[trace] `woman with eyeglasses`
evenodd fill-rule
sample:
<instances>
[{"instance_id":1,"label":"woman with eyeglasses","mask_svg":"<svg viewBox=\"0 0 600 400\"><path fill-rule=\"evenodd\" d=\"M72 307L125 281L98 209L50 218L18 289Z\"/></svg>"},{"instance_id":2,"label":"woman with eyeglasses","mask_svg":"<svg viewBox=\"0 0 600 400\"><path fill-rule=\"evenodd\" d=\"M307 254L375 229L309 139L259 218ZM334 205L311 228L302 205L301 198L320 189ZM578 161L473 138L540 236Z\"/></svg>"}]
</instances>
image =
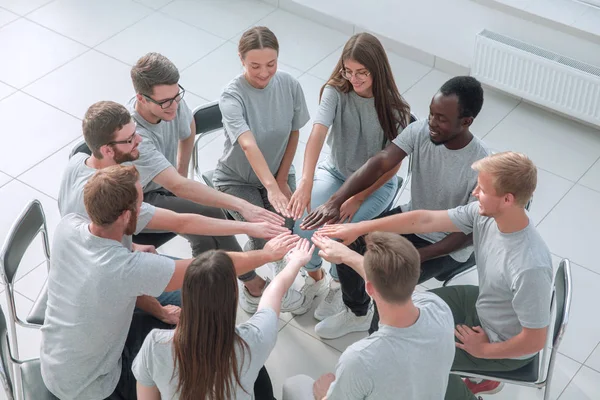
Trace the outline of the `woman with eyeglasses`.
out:
<instances>
[{"instance_id":1,"label":"woman with eyeglasses","mask_svg":"<svg viewBox=\"0 0 600 400\"><path fill-rule=\"evenodd\" d=\"M297 80L288 73L278 70L278 58L279 46L276 36L267 27L253 27L242 34L238 46L238 52L244 72L232 80L223 91L219 101L225 133L224 149L213 176L214 186L220 191L243 199L255 205L278 213L287 218L286 226L291 229L294 223L288 210L288 203L296 186L295 172L292 164L299 138L299 131L310 119L302 88ZM245 287L240 297L240 305L246 312L254 313L267 282L262 282L262 287ZM302 306L303 298L299 291L291 290L284 298L282 310L288 312ZM245 250L255 250L264 248L265 240L251 237ZM238 278L244 282L253 280L256 275L254 271ZM229 212L237 220L244 220L240 212Z\"/></svg>"},{"instance_id":2,"label":"woman with eyeglasses","mask_svg":"<svg viewBox=\"0 0 600 400\"><path fill-rule=\"evenodd\" d=\"M270 387L257 388L259 372L266 374L263 366L275 345L278 331L278 318L283 296L314 249L307 240L301 238L287 256L287 265L273 280L265 290L255 314L246 322L236 326L236 316L238 301L238 287L234 265L230 257L224 251L210 250L195 258L186 271L181 291L182 307L179 323L174 330L153 330L146 338L133 364L132 370L137 381L137 400L218 400L243 399L274 400L268 374L262 382Z\"/></svg>"},{"instance_id":3,"label":"woman with eyeglasses","mask_svg":"<svg viewBox=\"0 0 600 400\"><path fill-rule=\"evenodd\" d=\"M377 38L369 33L358 33L348 40L328 82L321 88L319 111L313 122L313 126L304 157L302 177L288 207L295 221L294 233L309 239L314 231L301 229L302 215L326 202L342 185L349 176L357 170L370 158L386 147L408 124L410 119L410 108L398 91L385 50ZM305 267L308 272L305 285L301 291L305 297L304 305L297 313L306 312L312 305L314 298L321 294L328 293L316 309L314 315L317 320L322 320L343 310L342 295L335 265L330 270L331 280L321 267L322 260L315 251L310 261ZM384 211L393 200L397 187L396 175L399 166L383 176L372 186L346 201L340 209L340 222L356 222L374 218ZM332 154L324 161L316 165L326 137Z\"/></svg>"}]
</instances>

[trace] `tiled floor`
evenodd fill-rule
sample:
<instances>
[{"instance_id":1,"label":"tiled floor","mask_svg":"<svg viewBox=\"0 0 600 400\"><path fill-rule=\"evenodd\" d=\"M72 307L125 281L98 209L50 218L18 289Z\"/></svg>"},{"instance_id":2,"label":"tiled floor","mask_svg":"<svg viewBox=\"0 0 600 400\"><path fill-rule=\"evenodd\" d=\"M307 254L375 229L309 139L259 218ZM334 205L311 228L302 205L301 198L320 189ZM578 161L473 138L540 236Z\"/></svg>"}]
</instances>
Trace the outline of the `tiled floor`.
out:
<instances>
[{"instance_id":1,"label":"tiled floor","mask_svg":"<svg viewBox=\"0 0 600 400\"><path fill-rule=\"evenodd\" d=\"M56 201L59 181L71 146L80 136L80 119L89 105L95 101L109 99L124 102L133 95L128 68L138 57L151 50L164 53L178 65L182 73L182 85L187 88L186 100L193 107L216 99L222 87L240 71L235 42L244 29L255 24L268 25L278 35L281 45L281 68L300 78L312 116L316 110L319 89L331 71L347 36L261 2L246 0L183 1L179 0L86 0L0 0L0 144L0 197L3 203L0 218L0 241L4 238L13 220L30 199L38 198L45 208L51 235L59 219ZM596 264L594 248L600 216L600 132L488 89L483 111L474 125L474 132L494 148L519 150L530 155L540 168L539 183L532 212L532 216L555 256L555 264L564 256L573 260L574 292L571 320L556 368L551 398L565 400L600 399L600 321L592 310L600 303L600 266ZM282 315L278 343L267 364L279 397L284 378L293 374L306 373L315 377L334 368L341 351L365 334L358 334L332 341L317 340L314 331L315 322L310 313L298 318ZM425 116L431 97L449 75L390 53L390 58L399 87L417 115ZM25 315L47 277L41 251L36 247L27 253L16 285L18 311ZM201 149L202 168L213 168L222 147L222 137L212 135ZM39 333L19 329L21 357L38 355ZM542 399L541 391L508 386L493 399ZM160 250L173 255L186 256L191 252L183 240L174 240ZM300 174L305 144L311 129L308 124L303 130L295 164ZM462 277L463 282L476 282L476 275ZM430 281L423 286L430 288L438 284Z\"/></svg>"}]
</instances>

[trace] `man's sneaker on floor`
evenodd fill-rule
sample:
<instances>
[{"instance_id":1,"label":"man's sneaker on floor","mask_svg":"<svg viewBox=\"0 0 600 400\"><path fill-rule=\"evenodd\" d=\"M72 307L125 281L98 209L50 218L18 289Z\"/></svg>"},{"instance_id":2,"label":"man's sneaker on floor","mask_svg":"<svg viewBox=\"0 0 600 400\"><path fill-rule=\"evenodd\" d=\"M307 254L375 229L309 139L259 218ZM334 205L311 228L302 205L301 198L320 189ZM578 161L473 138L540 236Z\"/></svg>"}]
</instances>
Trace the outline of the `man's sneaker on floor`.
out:
<instances>
[{"instance_id":1,"label":"man's sneaker on floor","mask_svg":"<svg viewBox=\"0 0 600 400\"><path fill-rule=\"evenodd\" d=\"M338 313L344 309L344 306L342 298L341 284L333 279L331 279L326 297L320 302L315 311L314 314L315 319L321 321L328 317L329 317Z\"/></svg>"},{"instance_id":2,"label":"man's sneaker on floor","mask_svg":"<svg viewBox=\"0 0 600 400\"><path fill-rule=\"evenodd\" d=\"M475 395L480 394L494 394L499 392L503 388L504 384L501 382L490 380L482 380L479 382L473 381L469 378L465 378L464 382L469 390Z\"/></svg>"},{"instance_id":3,"label":"man's sneaker on floor","mask_svg":"<svg viewBox=\"0 0 600 400\"><path fill-rule=\"evenodd\" d=\"M281 308L281 312L291 312L303 306L304 301L304 296L298 291L290 288L285 294L282 300ZM255 296L251 295L247 288L244 285L243 288L240 292L239 303L241 308L246 312L252 314L256 313L261 296ZM266 280L265 289L271 281L268 277Z\"/></svg>"},{"instance_id":4,"label":"man's sneaker on floor","mask_svg":"<svg viewBox=\"0 0 600 400\"><path fill-rule=\"evenodd\" d=\"M310 275L306 274L305 279L305 283L301 289L300 288L300 292L304 297L304 302L302 306L291 312L295 315L303 315L311 308L315 298L318 296L325 294L329 286L330 277L325 273L322 279L316 282Z\"/></svg>"},{"instance_id":5,"label":"man's sneaker on floor","mask_svg":"<svg viewBox=\"0 0 600 400\"><path fill-rule=\"evenodd\" d=\"M341 337L353 332L360 332L369 330L374 313L373 306L370 304L367 314L364 316L357 316L348 308L344 306L344 309L336 314L327 318L320 322L315 327L315 331L320 338L327 339L333 339Z\"/></svg>"}]
</instances>

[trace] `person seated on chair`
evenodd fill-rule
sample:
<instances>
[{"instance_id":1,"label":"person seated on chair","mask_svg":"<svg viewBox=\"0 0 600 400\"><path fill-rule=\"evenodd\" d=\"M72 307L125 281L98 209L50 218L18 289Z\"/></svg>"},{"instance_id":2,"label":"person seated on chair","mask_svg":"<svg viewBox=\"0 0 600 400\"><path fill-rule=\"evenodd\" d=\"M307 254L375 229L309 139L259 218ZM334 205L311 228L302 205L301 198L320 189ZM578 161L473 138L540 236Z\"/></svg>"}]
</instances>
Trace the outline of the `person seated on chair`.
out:
<instances>
[{"instance_id":1,"label":"person seated on chair","mask_svg":"<svg viewBox=\"0 0 600 400\"><path fill-rule=\"evenodd\" d=\"M325 374L314 383L307 377L295 377L285 382L283 390L283 400L306 400L310 399L347 400L358 399L389 400L438 400L443 398L447 386L450 369L455 353L453 334L453 319L450 307L434 293L414 291L420 272L419 254L413 245L406 239L390 233L374 232L366 237L367 247L364 257L336 241L314 234L313 241L320 249L319 254L332 263L346 263L365 279L368 293L379 303L382 325L378 332L349 346L340 357L335 374Z\"/></svg>"},{"instance_id":2,"label":"person seated on chair","mask_svg":"<svg viewBox=\"0 0 600 400\"><path fill-rule=\"evenodd\" d=\"M302 177L288 207L297 221L293 231L302 237L310 238L314 231L306 229L301 223L301 218L307 211L326 202L355 171L397 137L410 121L410 108L399 92L384 48L376 37L368 33L358 33L350 38L346 44L329 80L321 89L319 111L314 121L304 157ZM341 219L355 222L376 217L388 208L393 201L398 188L397 174L399 163L376 179L361 191L348 198L340 207ZM329 277L322 267L322 260L315 251L311 260L305 267L307 274L303 291L307 300L302 308L295 313L300 314L309 310L317 296L327 293L314 311L314 318L322 320L341 311L343 307L338 276L335 266L331 267ZM326 137L332 154L324 161L316 165Z\"/></svg>"},{"instance_id":3,"label":"person seated on chair","mask_svg":"<svg viewBox=\"0 0 600 400\"><path fill-rule=\"evenodd\" d=\"M339 218L339 205L352 196L375 182L389 171L394 171L407 155L412 156L411 199L409 203L395 208L382 215L387 216L418 209L429 210L442 210L464 205L476 199L471 194L477 183L477 173L471 169L472 163L486 156L488 151L483 143L470 132L470 127L483 105L483 90L476 78L461 76L448 80L434 96L430 104L430 118L412 123L390 144L370 160L354 174L347 181L325 204L306 217L304 223L314 227L328 221L336 222ZM369 306L371 299L365 292L363 279L346 265L338 265L338 271L342 287L344 308L315 326L315 331L321 337L331 339L356 331L365 331L371 326L371 332L377 329L377 308ZM435 232L415 235L405 235L417 248L421 257L421 281L430 278L440 272L456 269L469 259L472 253L471 237L462 233ZM365 250L364 239L360 238L350 248L362 254Z\"/></svg>"},{"instance_id":4,"label":"person seated on chair","mask_svg":"<svg viewBox=\"0 0 600 400\"><path fill-rule=\"evenodd\" d=\"M284 225L284 218L270 211L252 204L242 199L218 191L208 186L187 178L188 168L194 144L196 130L193 115L183 99L185 91L178 83L180 77L178 69L169 59L157 53L148 53L137 61L130 72L136 95L129 104L130 111L137 126L137 131L144 139L139 146L139 158L133 162L139 170L144 191L144 201L155 206L178 212L198 214L214 218L225 219L222 209L226 209L239 212L247 222L269 222L280 225ZM219 236L185 235L192 247L192 255L196 256L207 249L217 249L231 251L243 251L234 236ZM250 279L244 278L243 282L247 290L243 291L259 297L267 282L254 273Z\"/></svg>"},{"instance_id":5,"label":"person seated on chair","mask_svg":"<svg viewBox=\"0 0 600 400\"><path fill-rule=\"evenodd\" d=\"M212 399L217 400L238 399L253 399L274 400L273 390L269 379L261 389L254 384L261 369L275 345L278 331L278 318L283 297L292 284L300 269L310 256L310 243L303 238L287 256L287 265L265 289L256 313L246 322L236 326L236 316L238 300L238 287L235 277L235 271L231 258L222 251L209 251L194 260L186 272L182 286L183 308L180 324L173 330L153 330L147 337L133 364L133 372L137 380L137 400L172 399Z\"/></svg>"},{"instance_id":6,"label":"person seated on chair","mask_svg":"<svg viewBox=\"0 0 600 400\"><path fill-rule=\"evenodd\" d=\"M386 231L404 234L442 231L472 233L480 286L449 286L431 290L450 305L456 326L457 350L452 369L462 371L513 371L525 366L544 347L549 324L552 278L552 264L549 249L529 218L525 208L537 185L537 169L531 160L521 153L505 152L486 157L473 164L473 169L479 172L478 183L473 193L478 201L451 210L435 211L418 210L356 224L332 225L321 228L320 232L324 235L351 243L359 236L372 231ZM475 394L494 393L500 389L500 382L486 381L476 384L470 381L463 382L459 376L451 375L446 399L475 399Z\"/></svg>"},{"instance_id":7,"label":"person seated on chair","mask_svg":"<svg viewBox=\"0 0 600 400\"><path fill-rule=\"evenodd\" d=\"M258 207L277 213L286 218L285 226L292 228L294 223L287 209L289 199L296 188L295 170L292 164L299 140L299 131L310 119L302 88L299 82L289 74L278 69L279 43L273 32L264 26L252 27L241 35L238 46L238 53L244 72L234 78L224 89L219 100L219 107L222 113L225 138L223 153L216 167L213 177L213 184L219 191L244 200ZM260 291L252 292L249 287L245 287L240 298L240 305L248 313L255 313L260 300ZM303 297L297 290L289 290L284 300L281 311L288 312L298 309L303 303ZM251 237L245 249L261 249L266 241L259 237ZM234 210L229 213L237 220L246 221L244 213ZM239 278L243 281L251 281L257 277L254 271ZM280 262L275 268L276 272L283 266Z\"/></svg>"},{"instance_id":8,"label":"person seated on chair","mask_svg":"<svg viewBox=\"0 0 600 400\"><path fill-rule=\"evenodd\" d=\"M87 216L84 201L84 186L97 170L113 165L136 160L139 156L138 146L142 139L136 132L136 127L127 109L122 105L109 101L100 101L89 107L84 117L82 125L84 138L93 155L82 153L74 154L69 161L62 177L58 199L59 210L62 218L71 212ZM134 233L147 229L185 234L217 236L227 236L240 233L267 238L289 231L284 227L268 222L240 222L217 218L206 217L198 214L182 214L154 206L143 202ZM177 323L179 300L175 293L169 294L168 306L161 307L159 302L164 303L167 299L156 300L151 297L142 297L138 299L137 307L153 315L164 322ZM123 245L131 250L140 251L155 252L154 246L137 245L132 243L132 236L124 234Z\"/></svg>"},{"instance_id":9,"label":"person seated on chair","mask_svg":"<svg viewBox=\"0 0 600 400\"><path fill-rule=\"evenodd\" d=\"M186 269L192 260L177 260L146 252L132 252L121 243L124 235L131 235L135 229L143 198L139 175L135 167L115 165L97 171L84 187L84 202L88 218L77 213L64 216L56 229L52 246L52 256L48 279L48 300L41 340L40 360L42 377L49 390L60 399L110 399L118 400L135 398L135 382L131 370L131 364L148 332L155 328L168 328L173 326L134 312L137 296L159 296L162 292L180 290ZM265 250L245 253L227 253L234 263L237 274L242 274L263 264L280 258L296 244L298 238L288 234L283 234L272 240Z\"/></svg>"}]
</instances>

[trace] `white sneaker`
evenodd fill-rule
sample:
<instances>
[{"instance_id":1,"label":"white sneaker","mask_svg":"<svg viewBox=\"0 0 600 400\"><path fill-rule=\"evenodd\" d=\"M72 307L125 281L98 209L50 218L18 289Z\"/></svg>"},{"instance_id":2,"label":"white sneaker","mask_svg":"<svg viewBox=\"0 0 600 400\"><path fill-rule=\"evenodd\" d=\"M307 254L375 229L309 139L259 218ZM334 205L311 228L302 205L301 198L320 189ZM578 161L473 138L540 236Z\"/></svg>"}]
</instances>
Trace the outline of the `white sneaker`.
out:
<instances>
[{"instance_id":1,"label":"white sneaker","mask_svg":"<svg viewBox=\"0 0 600 400\"><path fill-rule=\"evenodd\" d=\"M320 338L327 339L335 339L346 335L352 332L360 332L369 330L374 313L372 304L370 305L367 314L364 316L357 316L347 307L342 311L319 322L315 327L315 331Z\"/></svg>"},{"instance_id":2,"label":"white sneaker","mask_svg":"<svg viewBox=\"0 0 600 400\"><path fill-rule=\"evenodd\" d=\"M305 283L299 292L304 295L304 302L302 306L291 312L295 315L301 315L307 312L312 306L314 299L318 296L323 295L327 291L330 278L325 272L322 280L316 281L311 277L307 274L305 277Z\"/></svg>"},{"instance_id":3,"label":"white sneaker","mask_svg":"<svg viewBox=\"0 0 600 400\"><path fill-rule=\"evenodd\" d=\"M333 279L331 279L328 292L325 298L320 303L317 307L314 313L315 319L321 321L340 312L344 310L344 304L342 298L341 284Z\"/></svg>"},{"instance_id":4,"label":"white sneaker","mask_svg":"<svg viewBox=\"0 0 600 400\"><path fill-rule=\"evenodd\" d=\"M304 302L304 298L303 294L296 290L290 288L283 297L280 312L291 312L301 307ZM255 296L251 295L247 288L244 286L240 293L239 300L240 307L247 313L254 314L257 310L261 297L262 296ZM268 278L266 278L265 288L272 281Z\"/></svg>"}]
</instances>

